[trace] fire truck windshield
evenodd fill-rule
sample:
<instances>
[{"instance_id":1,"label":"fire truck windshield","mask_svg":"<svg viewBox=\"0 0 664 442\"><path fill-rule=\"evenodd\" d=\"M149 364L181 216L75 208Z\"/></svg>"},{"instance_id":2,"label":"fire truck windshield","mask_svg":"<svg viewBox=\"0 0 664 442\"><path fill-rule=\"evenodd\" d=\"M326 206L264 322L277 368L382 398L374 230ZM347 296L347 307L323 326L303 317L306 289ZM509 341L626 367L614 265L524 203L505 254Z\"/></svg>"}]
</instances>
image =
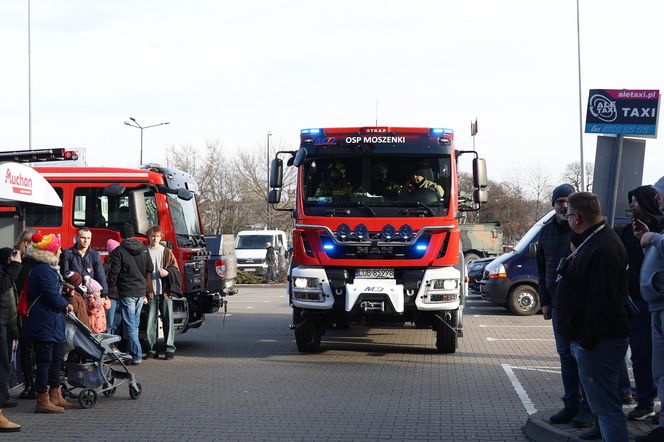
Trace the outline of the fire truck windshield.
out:
<instances>
[{"instance_id":1,"label":"fire truck windshield","mask_svg":"<svg viewBox=\"0 0 664 442\"><path fill-rule=\"evenodd\" d=\"M175 195L167 194L172 222L177 237L178 245L182 247L197 247L200 243L200 225L195 197L187 201L179 198Z\"/></svg>"},{"instance_id":2,"label":"fire truck windshield","mask_svg":"<svg viewBox=\"0 0 664 442\"><path fill-rule=\"evenodd\" d=\"M450 157L446 155L381 155L374 154L341 157L321 156L307 159L303 166L303 195L305 214L320 216L442 216L447 214L449 202L450 182Z\"/></svg>"}]
</instances>

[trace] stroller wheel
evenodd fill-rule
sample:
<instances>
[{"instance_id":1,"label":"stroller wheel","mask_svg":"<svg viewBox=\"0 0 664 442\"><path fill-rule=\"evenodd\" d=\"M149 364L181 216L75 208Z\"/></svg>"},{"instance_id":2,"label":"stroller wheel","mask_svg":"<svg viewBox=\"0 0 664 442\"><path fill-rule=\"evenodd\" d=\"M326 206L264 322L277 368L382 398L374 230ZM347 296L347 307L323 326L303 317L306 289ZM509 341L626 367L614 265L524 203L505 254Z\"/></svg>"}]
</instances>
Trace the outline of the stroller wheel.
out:
<instances>
[{"instance_id":1,"label":"stroller wheel","mask_svg":"<svg viewBox=\"0 0 664 442\"><path fill-rule=\"evenodd\" d=\"M130 385L129 388L129 393L131 398L134 399L138 399L140 396L142 392L142 386L140 383L136 383L137 389Z\"/></svg>"},{"instance_id":2,"label":"stroller wheel","mask_svg":"<svg viewBox=\"0 0 664 442\"><path fill-rule=\"evenodd\" d=\"M103 391L104 396L109 397L111 397L116 393L117 387L114 387L107 390Z\"/></svg>"},{"instance_id":3,"label":"stroller wheel","mask_svg":"<svg viewBox=\"0 0 664 442\"><path fill-rule=\"evenodd\" d=\"M88 388L81 391L78 397L78 401L80 406L85 409L89 409L94 407L96 403L97 399L97 394L95 390Z\"/></svg>"}]
</instances>

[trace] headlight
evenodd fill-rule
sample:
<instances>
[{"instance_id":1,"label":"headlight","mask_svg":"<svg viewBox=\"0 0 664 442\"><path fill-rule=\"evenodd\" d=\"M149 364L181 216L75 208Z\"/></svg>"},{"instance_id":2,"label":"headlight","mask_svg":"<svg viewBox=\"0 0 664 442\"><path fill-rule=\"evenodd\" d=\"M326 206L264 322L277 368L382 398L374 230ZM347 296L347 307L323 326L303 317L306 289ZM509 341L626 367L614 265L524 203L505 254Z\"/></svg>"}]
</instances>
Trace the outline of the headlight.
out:
<instances>
[{"instance_id":1,"label":"headlight","mask_svg":"<svg viewBox=\"0 0 664 442\"><path fill-rule=\"evenodd\" d=\"M303 289L308 288L318 288L320 287L320 283L318 279L316 278L315 278L298 277L294 279L294 286L297 288Z\"/></svg>"},{"instance_id":2,"label":"headlight","mask_svg":"<svg viewBox=\"0 0 664 442\"><path fill-rule=\"evenodd\" d=\"M487 266L484 270L488 272L488 277L489 279L493 279L506 278L507 276L506 270L504 266L505 265L500 264L499 265L491 266Z\"/></svg>"},{"instance_id":3,"label":"headlight","mask_svg":"<svg viewBox=\"0 0 664 442\"><path fill-rule=\"evenodd\" d=\"M454 290L458 288L458 279L439 279L432 281L432 288L435 290Z\"/></svg>"}]
</instances>

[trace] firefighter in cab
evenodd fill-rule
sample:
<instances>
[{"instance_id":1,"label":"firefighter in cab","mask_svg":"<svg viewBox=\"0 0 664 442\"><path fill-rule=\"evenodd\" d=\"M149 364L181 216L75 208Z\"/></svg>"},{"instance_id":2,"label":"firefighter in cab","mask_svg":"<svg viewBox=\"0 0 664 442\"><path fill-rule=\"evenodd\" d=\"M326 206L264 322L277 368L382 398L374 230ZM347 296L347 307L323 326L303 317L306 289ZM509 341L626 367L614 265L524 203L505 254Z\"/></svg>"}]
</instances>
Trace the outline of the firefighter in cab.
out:
<instances>
[{"instance_id":1,"label":"firefighter in cab","mask_svg":"<svg viewBox=\"0 0 664 442\"><path fill-rule=\"evenodd\" d=\"M334 199L350 198L352 191L352 187L350 182L347 177L346 171L346 167L342 162L337 160L330 163L326 168L324 178L318 187L315 194L316 197L331 197Z\"/></svg>"}]
</instances>

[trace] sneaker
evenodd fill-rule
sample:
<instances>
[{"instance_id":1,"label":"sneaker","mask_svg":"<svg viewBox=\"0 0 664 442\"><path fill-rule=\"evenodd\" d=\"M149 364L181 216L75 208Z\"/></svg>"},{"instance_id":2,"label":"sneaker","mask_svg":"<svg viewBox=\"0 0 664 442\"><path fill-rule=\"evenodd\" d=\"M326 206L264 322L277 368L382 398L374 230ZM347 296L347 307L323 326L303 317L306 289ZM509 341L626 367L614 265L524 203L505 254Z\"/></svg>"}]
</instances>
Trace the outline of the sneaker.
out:
<instances>
[{"instance_id":1,"label":"sneaker","mask_svg":"<svg viewBox=\"0 0 664 442\"><path fill-rule=\"evenodd\" d=\"M655 415L652 405L648 406L644 406L636 405L638 406L631 411L627 415L628 420L635 421L643 421L650 417Z\"/></svg>"},{"instance_id":2,"label":"sneaker","mask_svg":"<svg viewBox=\"0 0 664 442\"><path fill-rule=\"evenodd\" d=\"M657 427L646 435L642 436L637 436L634 441L641 442L664 442L664 427Z\"/></svg>"},{"instance_id":3,"label":"sneaker","mask_svg":"<svg viewBox=\"0 0 664 442\"><path fill-rule=\"evenodd\" d=\"M571 419L571 424L576 428L591 428L593 425L593 415L588 407L579 407L577 414Z\"/></svg>"},{"instance_id":4,"label":"sneaker","mask_svg":"<svg viewBox=\"0 0 664 442\"><path fill-rule=\"evenodd\" d=\"M170 360L174 359L174 353L172 352L167 352L166 351L164 360Z\"/></svg>"},{"instance_id":5,"label":"sneaker","mask_svg":"<svg viewBox=\"0 0 664 442\"><path fill-rule=\"evenodd\" d=\"M569 423L576 415L579 409L575 406L567 406L562 409L553 415L549 419L549 423L554 424L564 424Z\"/></svg>"},{"instance_id":6,"label":"sneaker","mask_svg":"<svg viewBox=\"0 0 664 442\"><path fill-rule=\"evenodd\" d=\"M142 359L133 359L130 361L130 365L138 365L142 364Z\"/></svg>"},{"instance_id":7,"label":"sneaker","mask_svg":"<svg viewBox=\"0 0 664 442\"><path fill-rule=\"evenodd\" d=\"M154 352L149 352L142 358L145 359L156 359L156 353Z\"/></svg>"}]
</instances>

